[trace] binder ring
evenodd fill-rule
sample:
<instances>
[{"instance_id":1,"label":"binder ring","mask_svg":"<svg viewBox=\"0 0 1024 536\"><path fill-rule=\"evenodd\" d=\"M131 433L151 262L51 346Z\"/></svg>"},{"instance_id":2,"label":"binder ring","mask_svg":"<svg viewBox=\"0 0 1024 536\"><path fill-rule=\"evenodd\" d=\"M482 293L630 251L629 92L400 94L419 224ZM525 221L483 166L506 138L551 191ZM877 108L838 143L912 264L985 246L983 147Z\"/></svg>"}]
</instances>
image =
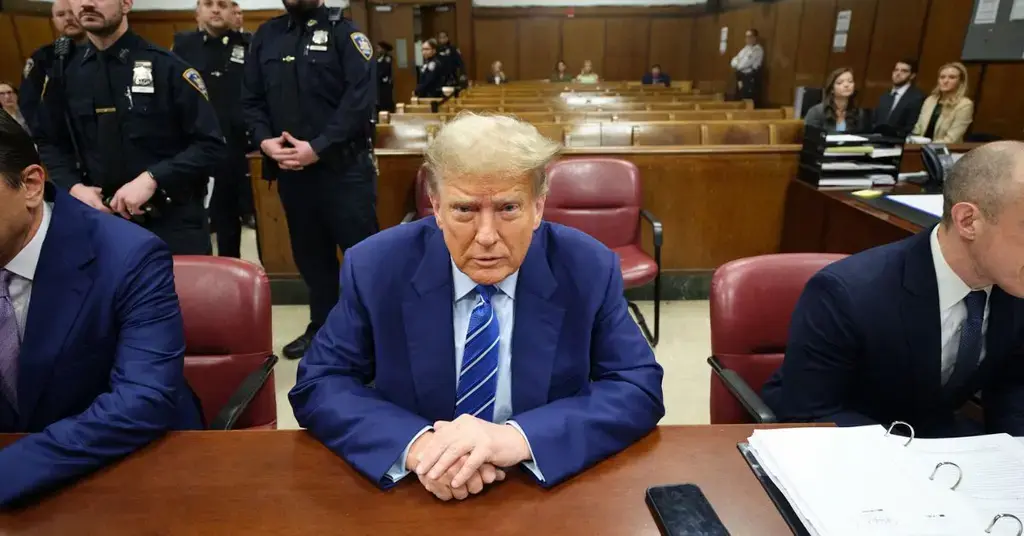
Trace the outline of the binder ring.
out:
<instances>
[{"instance_id":1,"label":"binder ring","mask_svg":"<svg viewBox=\"0 0 1024 536\"><path fill-rule=\"evenodd\" d=\"M963 475L963 471L955 462L944 461L937 464L929 478L929 480L934 481L936 475L941 467L948 466L955 467L958 473L957 481L949 488L954 491L955 491L961 482ZM1022 536L1019 533L1018 536Z\"/></svg>"},{"instance_id":2,"label":"binder ring","mask_svg":"<svg viewBox=\"0 0 1024 536\"><path fill-rule=\"evenodd\" d=\"M992 521L985 531L987 534L991 533L994 527L1001 519L1006 518L1011 518L1017 523L1018 527L1017 536L1024 536L1024 523L1022 523L1021 519L1016 516L1012 514L999 514L994 517Z\"/></svg>"},{"instance_id":3,"label":"binder ring","mask_svg":"<svg viewBox=\"0 0 1024 536\"><path fill-rule=\"evenodd\" d=\"M886 432L885 437L889 436L894 428L898 425L902 425L907 428L910 432L910 436L904 444L904 447L908 446L915 438L915 431L913 427L908 423L903 421L894 421L890 426Z\"/></svg>"}]
</instances>

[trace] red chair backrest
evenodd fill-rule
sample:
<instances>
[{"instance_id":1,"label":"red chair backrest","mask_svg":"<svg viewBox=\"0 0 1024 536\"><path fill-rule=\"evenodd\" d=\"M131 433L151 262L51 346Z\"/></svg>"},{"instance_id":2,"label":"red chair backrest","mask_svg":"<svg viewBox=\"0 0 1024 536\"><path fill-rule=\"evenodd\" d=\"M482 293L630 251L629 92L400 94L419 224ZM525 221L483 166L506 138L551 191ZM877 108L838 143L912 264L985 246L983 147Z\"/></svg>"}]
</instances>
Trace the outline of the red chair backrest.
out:
<instances>
[{"instance_id":1,"label":"red chair backrest","mask_svg":"<svg viewBox=\"0 0 1024 536\"><path fill-rule=\"evenodd\" d=\"M211 422L246 377L260 366L273 351L270 286L266 273L257 265L236 259L207 256L175 256L174 261L175 284L184 322L186 339L185 374L187 380L200 399L207 422ZM276 428L277 416L275 387L272 374L236 423L235 428Z\"/></svg>"},{"instance_id":2,"label":"red chair backrest","mask_svg":"<svg viewBox=\"0 0 1024 536\"><path fill-rule=\"evenodd\" d=\"M428 168L424 165L418 169L415 187L416 219L419 219L433 214L433 210L429 195L428 185L429 173Z\"/></svg>"},{"instance_id":3,"label":"red chair backrest","mask_svg":"<svg viewBox=\"0 0 1024 536\"><path fill-rule=\"evenodd\" d=\"M640 243L639 213L641 208L641 186L639 170L633 163L620 159L596 157L586 158L563 159L550 164L546 170L551 184L544 212L544 220L576 228L592 236L610 248L615 248Z\"/></svg>"},{"instance_id":4,"label":"red chair backrest","mask_svg":"<svg viewBox=\"0 0 1024 536\"><path fill-rule=\"evenodd\" d=\"M790 321L795 305L807 282L814 274L829 264L845 257L845 255L808 253L804 254L777 254L741 259L724 264L715 271L711 282L710 301L711 350L724 367L736 371L755 391L759 391L775 370L781 365L785 352ZM752 420L716 375L711 373L710 411L712 424L748 423Z\"/></svg>"}]
</instances>

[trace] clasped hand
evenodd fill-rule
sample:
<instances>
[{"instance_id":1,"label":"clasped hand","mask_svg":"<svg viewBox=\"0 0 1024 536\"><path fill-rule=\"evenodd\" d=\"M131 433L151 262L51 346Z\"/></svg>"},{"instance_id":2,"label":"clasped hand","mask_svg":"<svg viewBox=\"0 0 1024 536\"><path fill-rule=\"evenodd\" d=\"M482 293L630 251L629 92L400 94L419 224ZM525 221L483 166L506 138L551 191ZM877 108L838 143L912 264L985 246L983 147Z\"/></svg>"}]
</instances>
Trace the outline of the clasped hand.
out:
<instances>
[{"instance_id":1,"label":"clasped hand","mask_svg":"<svg viewBox=\"0 0 1024 536\"><path fill-rule=\"evenodd\" d=\"M530 458L529 448L524 437L513 426L496 424L467 415L461 415L453 421L439 421L434 424L434 431L425 433L412 444L405 466L410 470L414 470L423 486L441 500L464 499L470 495L480 493L485 485L504 480L505 474L502 468L511 467Z\"/></svg>"},{"instance_id":2,"label":"clasped hand","mask_svg":"<svg viewBox=\"0 0 1024 536\"><path fill-rule=\"evenodd\" d=\"M283 132L281 136L264 140L261 144L261 150L268 156L275 160L281 169L297 171L318 161L319 157L312 148L309 142L297 139L288 132Z\"/></svg>"}]
</instances>

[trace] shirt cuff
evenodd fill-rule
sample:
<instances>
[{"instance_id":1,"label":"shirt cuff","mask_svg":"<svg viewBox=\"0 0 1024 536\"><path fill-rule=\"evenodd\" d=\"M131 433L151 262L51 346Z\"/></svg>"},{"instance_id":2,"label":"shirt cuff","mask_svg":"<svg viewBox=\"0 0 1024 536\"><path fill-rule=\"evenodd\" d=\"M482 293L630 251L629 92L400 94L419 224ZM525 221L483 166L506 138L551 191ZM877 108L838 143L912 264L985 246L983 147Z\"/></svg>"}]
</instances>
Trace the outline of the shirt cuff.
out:
<instances>
[{"instance_id":1,"label":"shirt cuff","mask_svg":"<svg viewBox=\"0 0 1024 536\"><path fill-rule=\"evenodd\" d=\"M408 457L409 451L414 442L418 439L425 433L434 430L430 425L422 429L412 438L398 460L393 464L385 475L394 483L398 482L411 472L406 468L406 461Z\"/></svg>"},{"instance_id":2,"label":"shirt cuff","mask_svg":"<svg viewBox=\"0 0 1024 536\"><path fill-rule=\"evenodd\" d=\"M527 444L530 455L530 461L523 462L522 466L532 473L540 482L545 482L545 479L537 463L531 446L528 437L519 425L514 421L509 420L504 423L516 429L523 437Z\"/></svg>"},{"instance_id":3,"label":"shirt cuff","mask_svg":"<svg viewBox=\"0 0 1024 536\"><path fill-rule=\"evenodd\" d=\"M323 150L324 150L331 144L328 140L325 135L320 135L310 141L310 146L319 156Z\"/></svg>"}]
</instances>

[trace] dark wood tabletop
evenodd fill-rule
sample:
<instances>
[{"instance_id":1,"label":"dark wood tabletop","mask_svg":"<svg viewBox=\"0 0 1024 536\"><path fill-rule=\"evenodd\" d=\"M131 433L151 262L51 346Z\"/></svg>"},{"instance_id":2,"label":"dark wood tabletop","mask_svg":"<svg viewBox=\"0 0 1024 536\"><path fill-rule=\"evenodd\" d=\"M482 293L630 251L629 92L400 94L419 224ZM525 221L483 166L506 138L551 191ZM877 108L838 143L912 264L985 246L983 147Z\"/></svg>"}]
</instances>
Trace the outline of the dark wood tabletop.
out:
<instances>
[{"instance_id":1,"label":"dark wood tabletop","mask_svg":"<svg viewBox=\"0 0 1024 536\"><path fill-rule=\"evenodd\" d=\"M464 502L442 503L426 492L412 476L388 493L378 489L303 431L175 432L129 458L20 510L0 513L0 535L108 536L193 535L375 535L474 534L490 536L511 535L658 535L658 530L643 499L647 487L664 484L693 483L699 485L734 536L792 534L734 446L751 435L754 426L663 426L633 447L551 490L543 490L518 470L510 473L509 479ZM0 435L0 447L18 438Z\"/></svg>"}]
</instances>

